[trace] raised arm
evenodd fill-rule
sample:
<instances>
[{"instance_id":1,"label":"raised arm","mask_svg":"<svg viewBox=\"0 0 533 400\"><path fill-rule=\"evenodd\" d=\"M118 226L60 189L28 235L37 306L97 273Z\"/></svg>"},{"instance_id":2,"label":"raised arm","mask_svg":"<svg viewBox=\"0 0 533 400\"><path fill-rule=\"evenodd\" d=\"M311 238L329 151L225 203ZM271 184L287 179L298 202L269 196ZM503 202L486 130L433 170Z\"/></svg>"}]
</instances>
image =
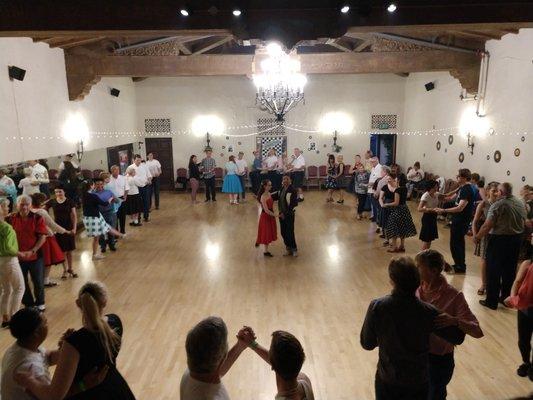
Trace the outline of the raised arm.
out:
<instances>
[{"instance_id":1,"label":"raised arm","mask_svg":"<svg viewBox=\"0 0 533 400\"><path fill-rule=\"evenodd\" d=\"M237 343L230 349L226 358L220 369L220 377L223 377L229 370L238 358L242 352L246 349L246 345L241 341L237 341Z\"/></svg>"}]
</instances>

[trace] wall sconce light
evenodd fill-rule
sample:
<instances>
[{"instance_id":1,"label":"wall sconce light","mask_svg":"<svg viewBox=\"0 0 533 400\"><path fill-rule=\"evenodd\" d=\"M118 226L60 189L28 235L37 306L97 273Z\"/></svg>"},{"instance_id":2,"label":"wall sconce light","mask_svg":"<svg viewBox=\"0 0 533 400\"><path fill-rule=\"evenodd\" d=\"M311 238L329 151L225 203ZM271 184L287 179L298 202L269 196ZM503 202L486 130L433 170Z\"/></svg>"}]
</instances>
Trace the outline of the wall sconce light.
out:
<instances>
[{"instance_id":1,"label":"wall sconce light","mask_svg":"<svg viewBox=\"0 0 533 400\"><path fill-rule=\"evenodd\" d=\"M475 147L474 141L474 137L469 131L467 134L467 145L470 150L470 154L473 155L474 151L474 145Z\"/></svg>"},{"instance_id":2,"label":"wall sconce light","mask_svg":"<svg viewBox=\"0 0 533 400\"><path fill-rule=\"evenodd\" d=\"M223 133L224 129L224 124L222 120L218 117L213 115L204 115L196 117L193 121L192 126L193 133L197 136L201 136L206 135L206 145L204 151L212 151L212 148L210 144L212 136L219 136Z\"/></svg>"}]
</instances>

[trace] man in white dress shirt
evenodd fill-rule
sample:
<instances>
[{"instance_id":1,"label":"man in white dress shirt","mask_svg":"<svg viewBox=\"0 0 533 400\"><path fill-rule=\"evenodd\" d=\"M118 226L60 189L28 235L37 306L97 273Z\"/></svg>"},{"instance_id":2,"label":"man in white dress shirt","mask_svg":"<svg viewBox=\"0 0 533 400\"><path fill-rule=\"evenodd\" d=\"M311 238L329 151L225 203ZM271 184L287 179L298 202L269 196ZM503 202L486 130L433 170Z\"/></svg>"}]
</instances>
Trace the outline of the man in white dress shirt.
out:
<instances>
[{"instance_id":1,"label":"man in white dress shirt","mask_svg":"<svg viewBox=\"0 0 533 400\"><path fill-rule=\"evenodd\" d=\"M162 172L161 165L159 161L153 157L155 157L153 151L147 154L148 161L147 159L146 164L152 176L150 195L150 209L152 202L152 193L155 199L155 209L158 210L160 201L159 202L160 196L160 176Z\"/></svg>"},{"instance_id":2,"label":"man in white dress shirt","mask_svg":"<svg viewBox=\"0 0 533 400\"><path fill-rule=\"evenodd\" d=\"M370 160L371 167L372 166L369 179L367 195L368 195L371 202L372 210L372 216L371 220L376 223L378 216L379 202L374 196L374 191L373 186L376 181L382 177L382 166L379 162L378 157L372 157Z\"/></svg>"},{"instance_id":3,"label":"man in white dress shirt","mask_svg":"<svg viewBox=\"0 0 533 400\"><path fill-rule=\"evenodd\" d=\"M120 205L117 212L117 229L120 228L120 232L124 234L125 233L126 213L126 207L125 203L129 189L129 186L126 177L120 174L120 167L114 164L110 169L111 175L109 185L110 189L121 201Z\"/></svg>"},{"instance_id":4,"label":"man in white dress shirt","mask_svg":"<svg viewBox=\"0 0 533 400\"><path fill-rule=\"evenodd\" d=\"M302 188L305 176L305 160L303 154L299 148L294 148L294 154L293 159L291 163L291 167L289 171L291 173L292 185L295 188L299 190Z\"/></svg>"},{"instance_id":5,"label":"man in white dress shirt","mask_svg":"<svg viewBox=\"0 0 533 400\"><path fill-rule=\"evenodd\" d=\"M238 176L241 183L241 187L243 188L242 197L243 202L245 199L245 194L246 190L245 183L245 179L248 173L248 166L246 161L244 158L244 154L242 151L238 153L238 157L236 161L235 160L237 167L237 176ZM241 195L240 193L238 199L240 200Z\"/></svg>"},{"instance_id":6,"label":"man in white dress shirt","mask_svg":"<svg viewBox=\"0 0 533 400\"><path fill-rule=\"evenodd\" d=\"M39 191L44 194L49 198L50 197L49 184L49 177L47 169L42 165L40 164L38 160L30 160L29 162L31 170L31 180L39 183Z\"/></svg>"},{"instance_id":7,"label":"man in white dress shirt","mask_svg":"<svg viewBox=\"0 0 533 400\"><path fill-rule=\"evenodd\" d=\"M230 400L229 395L221 379L229 370L240 355L247 347L247 343L254 339L249 332L243 329L237 334L241 338L228 352L228 331L225 323L221 318L212 316L200 321L188 334L186 340L187 364L188 368L183 375L180 384L180 400Z\"/></svg>"},{"instance_id":8,"label":"man in white dress shirt","mask_svg":"<svg viewBox=\"0 0 533 400\"><path fill-rule=\"evenodd\" d=\"M152 176L148 168L145 163L142 163L142 157L138 154L134 154L134 163L130 166L136 171L135 175L138 181L137 187L138 185L139 193L143 202L143 213L144 221L149 222L150 199L150 187ZM140 223L140 213L138 223Z\"/></svg>"}]
</instances>

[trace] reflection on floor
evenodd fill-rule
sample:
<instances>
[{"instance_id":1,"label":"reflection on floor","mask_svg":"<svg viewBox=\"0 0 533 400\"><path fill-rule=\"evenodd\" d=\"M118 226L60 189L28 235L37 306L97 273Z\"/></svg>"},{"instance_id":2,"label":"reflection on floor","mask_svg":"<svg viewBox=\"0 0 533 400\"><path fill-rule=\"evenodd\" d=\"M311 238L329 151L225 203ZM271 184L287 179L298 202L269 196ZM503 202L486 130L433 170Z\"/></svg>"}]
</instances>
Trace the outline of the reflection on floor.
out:
<instances>
[{"instance_id":1,"label":"reflection on floor","mask_svg":"<svg viewBox=\"0 0 533 400\"><path fill-rule=\"evenodd\" d=\"M102 261L92 262L90 255L90 241L83 237L78 238L78 250L75 255L79 278L46 290L50 333L45 345L53 348L64 329L80 326L81 319L74 302L78 288L87 279L98 279L107 283L111 296L107 311L119 314L124 320L125 337L119 360L119 367L139 399L178 399L180 377L186 366L184 343L188 329L201 318L211 314L224 318L232 335L245 323L254 327L262 344L269 345L271 331L282 329L292 332L301 340L308 356L303 369L312 378L316 399L373 399L373 382L378 351L366 352L359 346L359 332L369 301L390 291L386 269L390 254L386 253L368 220L355 221L355 201L349 195L344 205L326 204L324 192L311 192L297 209L296 232L299 249L299 258L282 257L283 246L280 240L271 248L275 258L265 260L254 246L258 214L257 203L252 200L237 206L229 206L226 196L219 194L217 203L190 205L188 196L183 194L163 194L161 210L152 212L152 221L139 228L129 228L131 238L119 243L119 250ZM449 399L507 399L529 394L532 382L515 376L515 370L520 359L517 347L515 311L503 309L494 312L478 306L479 260L472 256L473 248L468 240L468 276L450 277L453 285L463 290L485 333L485 338L478 340L469 338L457 349L455 376L449 388ZM275 378L268 366L250 351L246 351L223 380L234 399L273 399L275 392ZM449 230L439 225L441 238L434 247L448 255ZM0 351L4 351L13 340L5 329L0 335ZM417 238L407 240L407 254L414 255L421 245ZM61 267L54 267L53 276L59 279ZM413 210L413 216L418 225L421 216Z\"/></svg>"}]
</instances>

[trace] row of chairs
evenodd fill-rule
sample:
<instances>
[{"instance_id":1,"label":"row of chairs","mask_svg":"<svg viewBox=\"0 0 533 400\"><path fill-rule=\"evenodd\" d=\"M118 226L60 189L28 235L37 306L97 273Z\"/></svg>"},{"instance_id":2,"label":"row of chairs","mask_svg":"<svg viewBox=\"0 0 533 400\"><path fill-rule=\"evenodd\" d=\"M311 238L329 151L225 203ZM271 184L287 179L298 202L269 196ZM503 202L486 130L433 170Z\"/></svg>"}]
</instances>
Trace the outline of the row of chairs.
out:
<instances>
[{"instance_id":1,"label":"row of chairs","mask_svg":"<svg viewBox=\"0 0 533 400\"><path fill-rule=\"evenodd\" d=\"M81 171L81 175L82 175L84 179L94 179L100 176L100 174L105 171L101 169L90 170L86 169L82 169ZM56 169L49 169L48 174L49 172L49 178L52 180L57 180L59 177L59 171Z\"/></svg>"},{"instance_id":2,"label":"row of chairs","mask_svg":"<svg viewBox=\"0 0 533 400\"><path fill-rule=\"evenodd\" d=\"M306 170L306 188L308 189L312 187L315 187L320 189L325 182L327 177L327 165L322 165L320 166L308 166ZM221 187L224 177L224 169L220 167L216 167L214 171L215 175L215 181L216 187ZM178 182L185 182L187 179L187 168L178 168L176 174ZM345 165L343 176L342 178L345 180L349 179L350 175L349 173L350 165ZM246 178L247 185L249 180L247 176Z\"/></svg>"}]
</instances>

